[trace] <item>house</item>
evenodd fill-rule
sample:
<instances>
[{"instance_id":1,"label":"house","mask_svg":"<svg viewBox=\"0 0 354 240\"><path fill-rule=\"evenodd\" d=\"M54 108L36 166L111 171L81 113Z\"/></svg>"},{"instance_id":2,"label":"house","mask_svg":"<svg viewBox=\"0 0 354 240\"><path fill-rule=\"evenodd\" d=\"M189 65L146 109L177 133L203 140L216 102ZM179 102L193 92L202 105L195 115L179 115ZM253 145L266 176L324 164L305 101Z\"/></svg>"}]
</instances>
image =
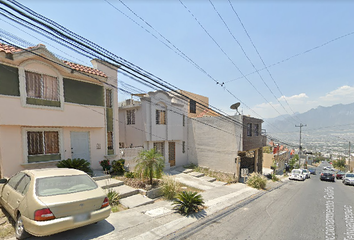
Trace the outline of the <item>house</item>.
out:
<instances>
[{"instance_id":1,"label":"house","mask_svg":"<svg viewBox=\"0 0 354 240\"><path fill-rule=\"evenodd\" d=\"M137 94L133 96L140 98L139 100L127 99L126 101L119 103L119 144L121 152L121 156L126 160L126 164L131 170L135 165L136 155L142 149L148 149L155 148L165 157L165 169L175 166L181 166L186 164L188 159L186 147L187 147L187 106L181 99L170 94L164 91L156 91L143 94Z\"/></svg>"},{"instance_id":2,"label":"house","mask_svg":"<svg viewBox=\"0 0 354 240\"><path fill-rule=\"evenodd\" d=\"M60 160L71 158L83 158L91 163L91 168L100 169L99 161L107 158L114 159L119 148L118 143L117 76L118 66L114 66L100 60L91 60L93 68L61 60L56 57L41 44L27 49L21 49L0 43L0 164L2 177L8 177L22 169L53 167Z\"/></svg>"},{"instance_id":3,"label":"house","mask_svg":"<svg viewBox=\"0 0 354 240\"><path fill-rule=\"evenodd\" d=\"M277 166L276 173L278 174L282 174L284 170L285 168L286 170L286 163L289 163L290 158L292 150L290 150L282 145L277 144L276 146L273 141L272 141L268 143L268 149L271 151L265 152L267 151L263 151L263 161L264 159L263 167L266 168L271 169L271 167L274 163L275 162Z\"/></svg>"}]
</instances>

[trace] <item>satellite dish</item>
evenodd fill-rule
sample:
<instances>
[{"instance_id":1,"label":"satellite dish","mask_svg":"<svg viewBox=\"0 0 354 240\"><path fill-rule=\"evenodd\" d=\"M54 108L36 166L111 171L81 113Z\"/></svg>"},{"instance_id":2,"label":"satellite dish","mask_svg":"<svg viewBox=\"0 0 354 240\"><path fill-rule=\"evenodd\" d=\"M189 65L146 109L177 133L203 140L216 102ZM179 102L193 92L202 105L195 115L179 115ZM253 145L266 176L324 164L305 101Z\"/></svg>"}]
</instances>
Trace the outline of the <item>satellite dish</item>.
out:
<instances>
[{"instance_id":1,"label":"satellite dish","mask_svg":"<svg viewBox=\"0 0 354 240\"><path fill-rule=\"evenodd\" d=\"M231 109L237 110L235 111L239 114L240 114L238 110L239 105L240 107L240 102L238 102L236 103L231 105L230 108Z\"/></svg>"}]
</instances>

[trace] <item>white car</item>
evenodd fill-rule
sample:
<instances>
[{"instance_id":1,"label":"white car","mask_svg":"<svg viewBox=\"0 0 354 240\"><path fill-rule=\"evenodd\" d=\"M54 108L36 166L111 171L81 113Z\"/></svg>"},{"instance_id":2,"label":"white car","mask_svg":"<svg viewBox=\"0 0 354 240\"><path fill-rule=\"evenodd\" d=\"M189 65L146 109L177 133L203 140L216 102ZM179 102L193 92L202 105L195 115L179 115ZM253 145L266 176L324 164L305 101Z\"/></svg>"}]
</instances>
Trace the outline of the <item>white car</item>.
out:
<instances>
[{"instance_id":1,"label":"white car","mask_svg":"<svg viewBox=\"0 0 354 240\"><path fill-rule=\"evenodd\" d=\"M307 178L306 177L303 173L302 169L293 169L289 176L289 179L292 180L299 180L303 181Z\"/></svg>"},{"instance_id":2,"label":"white car","mask_svg":"<svg viewBox=\"0 0 354 240\"><path fill-rule=\"evenodd\" d=\"M354 185L354 173L346 173L344 177L343 178L342 182L346 185Z\"/></svg>"},{"instance_id":3,"label":"white car","mask_svg":"<svg viewBox=\"0 0 354 240\"><path fill-rule=\"evenodd\" d=\"M306 178L310 178L311 176L311 174L309 170L305 169L301 169L303 174L303 176L304 174Z\"/></svg>"}]
</instances>

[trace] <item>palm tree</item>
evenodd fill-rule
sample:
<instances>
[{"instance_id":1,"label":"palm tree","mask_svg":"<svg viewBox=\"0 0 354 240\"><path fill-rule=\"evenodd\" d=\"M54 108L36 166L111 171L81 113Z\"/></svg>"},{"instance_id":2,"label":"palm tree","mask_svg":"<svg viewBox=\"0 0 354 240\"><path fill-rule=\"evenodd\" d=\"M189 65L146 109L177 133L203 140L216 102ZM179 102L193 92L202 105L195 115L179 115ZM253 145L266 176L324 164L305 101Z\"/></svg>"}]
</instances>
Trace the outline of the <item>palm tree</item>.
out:
<instances>
[{"instance_id":1,"label":"palm tree","mask_svg":"<svg viewBox=\"0 0 354 240\"><path fill-rule=\"evenodd\" d=\"M135 172L136 172L144 177L148 177L150 182L150 185L152 185L153 177L160 178L161 178L163 172L164 166L164 160L163 156L154 149L140 151L137 161L137 164L135 168Z\"/></svg>"},{"instance_id":2,"label":"palm tree","mask_svg":"<svg viewBox=\"0 0 354 240\"><path fill-rule=\"evenodd\" d=\"M186 192L182 192L177 195L177 197L172 204L175 205L173 209L178 211L179 212L183 215L187 215L200 211L203 207L204 209L204 202L202 196L196 192L188 191Z\"/></svg>"}]
</instances>

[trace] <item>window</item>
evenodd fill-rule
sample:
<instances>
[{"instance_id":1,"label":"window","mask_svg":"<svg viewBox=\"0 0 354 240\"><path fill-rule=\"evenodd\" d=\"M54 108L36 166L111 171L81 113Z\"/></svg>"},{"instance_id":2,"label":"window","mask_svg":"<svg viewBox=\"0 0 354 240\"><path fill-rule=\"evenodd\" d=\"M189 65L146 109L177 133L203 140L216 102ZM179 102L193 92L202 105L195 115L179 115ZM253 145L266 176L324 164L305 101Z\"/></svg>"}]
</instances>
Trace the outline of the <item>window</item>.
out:
<instances>
[{"instance_id":1,"label":"window","mask_svg":"<svg viewBox=\"0 0 354 240\"><path fill-rule=\"evenodd\" d=\"M191 99L190 100L189 106L190 104L189 108L190 106L190 113L196 113L196 101L195 101Z\"/></svg>"},{"instance_id":2,"label":"window","mask_svg":"<svg viewBox=\"0 0 354 240\"><path fill-rule=\"evenodd\" d=\"M18 173L9 179L8 184L10 186L14 189L15 189L19 182L25 174L21 172Z\"/></svg>"},{"instance_id":3,"label":"window","mask_svg":"<svg viewBox=\"0 0 354 240\"><path fill-rule=\"evenodd\" d=\"M156 110L156 124L166 124L166 111L164 110Z\"/></svg>"},{"instance_id":4,"label":"window","mask_svg":"<svg viewBox=\"0 0 354 240\"><path fill-rule=\"evenodd\" d=\"M28 175L24 175L24 176L19 183L16 189L18 192L22 194L22 195L26 193L30 182L31 180L31 179Z\"/></svg>"},{"instance_id":5,"label":"window","mask_svg":"<svg viewBox=\"0 0 354 240\"><path fill-rule=\"evenodd\" d=\"M135 123L135 110L127 110L127 125L134 125Z\"/></svg>"},{"instance_id":6,"label":"window","mask_svg":"<svg viewBox=\"0 0 354 240\"><path fill-rule=\"evenodd\" d=\"M26 89L27 97L29 98L33 98L54 101L59 101L59 86L58 79L55 77L43 74L34 73L34 72L25 71L26 85Z\"/></svg>"},{"instance_id":7,"label":"window","mask_svg":"<svg viewBox=\"0 0 354 240\"><path fill-rule=\"evenodd\" d=\"M156 151L164 156L164 142L155 142L154 145L154 147Z\"/></svg>"},{"instance_id":8,"label":"window","mask_svg":"<svg viewBox=\"0 0 354 240\"><path fill-rule=\"evenodd\" d=\"M27 133L27 137L28 155L34 155L53 154L59 154L59 133L56 131L28 131Z\"/></svg>"},{"instance_id":9,"label":"window","mask_svg":"<svg viewBox=\"0 0 354 240\"><path fill-rule=\"evenodd\" d=\"M108 133L107 131L107 146L108 150L114 149L113 148L113 132L109 131Z\"/></svg>"},{"instance_id":10,"label":"window","mask_svg":"<svg viewBox=\"0 0 354 240\"><path fill-rule=\"evenodd\" d=\"M112 108L112 90L108 89L106 89L106 108Z\"/></svg>"},{"instance_id":11,"label":"window","mask_svg":"<svg viewBox=\"0 0 354 240\"><path fill-rule=\"evenodd\" d=\"M252 123L248 123L247 126L247 136L252 136Z\"/></svg>"},{"instance_id":12,"label":"window","mask_svg":"<svg viewBox=\"0 0 354 240\"><path fill-rule=\"evenodd\" d=\"M183 123L183 128L185 125L185 115L183 113L183 121L182 119Z\"/></svg>"},{"instance_id":13,"label":"window","mask_svg":"<svg viewBox=\"0 0 354 240\"><path fill-rule=\"evenodd\" d=\"M119 148L124 148L125 145L124 142L119 142Z\"/></svg>"},{"instance_id":14,"label":"window","mask_svg":"<svg viewBox=\"0 0 354 240\"><path fill-rule=\"evenodd\" d=\"M255 124L254 127L255 136L259 136L259 124Z\"/></svg>"},{"instance_id":15,"label":"window","mask_svg":"<svg viewBox=\"0 0 354 240\"><path fill-rule=\"evenodd\" d=\"M185 141L183 141L182 144L182 153L185 153Z\"/></svg>"}]
</instances>

